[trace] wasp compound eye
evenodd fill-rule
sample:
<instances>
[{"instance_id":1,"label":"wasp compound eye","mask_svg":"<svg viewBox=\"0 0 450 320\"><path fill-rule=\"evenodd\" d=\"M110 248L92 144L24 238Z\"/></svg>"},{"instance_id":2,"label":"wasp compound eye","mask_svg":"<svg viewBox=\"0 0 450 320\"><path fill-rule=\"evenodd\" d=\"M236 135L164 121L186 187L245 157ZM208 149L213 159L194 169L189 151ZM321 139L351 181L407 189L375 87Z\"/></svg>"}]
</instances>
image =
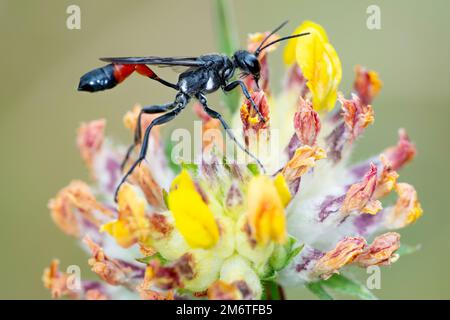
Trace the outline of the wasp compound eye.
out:
<instances>
[{"instance_id":1,"label":"wasp compound eye","mask_svg":"<svg viewBox=\"0 0 450 320\"><path fill-rule=\"evenodd\" d=\"M259 74L260 70L260 65L258 60L257 57L251 54L250 54L245 57L245 63L249 72L254 75Z\"/></svg>"},{"instance_id":2,"label":"wasp compound eye","mask_svg":"<svg viewBox=\"0 0 450 320\"><path fill-rule=\"evenodd\" d=\"M260 67L259 62L256 56L248 51L240 50L241 51L237 51L234 55L234 59L237 67L239 68L246 73L254 74L258 74L260 71Z\"/></svg>"}]
</instances>

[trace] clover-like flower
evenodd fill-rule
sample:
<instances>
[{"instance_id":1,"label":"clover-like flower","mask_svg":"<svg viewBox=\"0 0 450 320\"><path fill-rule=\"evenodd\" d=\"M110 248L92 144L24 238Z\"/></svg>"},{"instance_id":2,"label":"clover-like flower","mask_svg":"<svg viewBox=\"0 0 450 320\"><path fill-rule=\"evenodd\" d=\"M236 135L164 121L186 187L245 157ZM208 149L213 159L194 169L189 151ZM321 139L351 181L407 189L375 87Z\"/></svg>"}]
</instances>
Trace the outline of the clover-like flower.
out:
<instances>
[{"instance_id":1,"label":"clover-like flower","mask_svg":"<svg viewBox=\"0 0 450 320\"><path fill-rule=\"evenodd\" d=\"M324 29L316 23L306 21L294 33L309 32L311 36L291 39L285 49L286 75L282 92L276 93L270 89L267 52L260 57L262 68L260 89L248 78L247 84L266 121L262 121L244 98L232 118L233 128L239 132L244 145L260 159L267 171L260 170L256 164L230 159L225 151L227 144L200 137L202 144L198 163L172 163L164 151L166 147L157 130L152 133L147 162L143 162L119 191L116 205L113 201L113 192L122 174L120 164L126 149L104 137L105 120L97 120L82 124L78 131L77 145L93 179L91 186L76 180L60 191L49 203L52 219L65 233L80 240L91 255L88 263L101 281L82 281L77 291L71 290L68 284L69 275L58 270L58 262L54 261L44 274L43 282L55 298L63 296L88 299L124 298L163 299L186 298L233 299L277 299L273 286L305 286L322 297L330 297L329 288L337 290L351 283L355 295L365 298L373 296L340 273L346 267L387 266L399 259L400 235L395 231L414 223L423 213L414 187L399 180L398 171L416 155L416 148L402 128L398 144L363 162L354 164L350 162L351 153L357 140L374 120L374 110L371 105L382 85L376 73L359 66L356 70L354 91L347 99L338 89L342 73L340 60ZM217 129L220 123L195 108L204 129ZM125 125L132 130L136 127L138 110L136 106L124 119ZM266 34L251 34L248 43L250 49ZM397 194L397 201L391 205L385 197L393 191ZM144 115L142 121L143 128L151 119Z\"/></svg>"}]
</instances>

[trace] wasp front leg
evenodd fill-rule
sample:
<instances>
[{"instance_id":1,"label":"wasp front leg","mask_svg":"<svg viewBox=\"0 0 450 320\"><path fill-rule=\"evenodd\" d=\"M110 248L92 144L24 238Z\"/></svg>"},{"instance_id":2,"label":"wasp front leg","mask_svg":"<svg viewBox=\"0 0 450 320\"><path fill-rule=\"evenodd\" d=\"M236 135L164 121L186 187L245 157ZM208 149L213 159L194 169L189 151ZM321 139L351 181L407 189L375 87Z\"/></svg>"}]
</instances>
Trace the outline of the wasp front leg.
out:
<instances>
[{"instance_id":1,"label":"wasp front leg","mask_svg":"<svg viewBox=\"0 0 450 320\"><path fill-rule=\"evenodd\" d=\"M252 158L253 158L260 167L265 174L265 169L264 167L258 158L251 153L246 147L241 144L233 133L230 126L227 123L221 114L214 110L208 107L207 101L206 97L202 94L197 94L197 98L203 107L204 111L211 117L220 121L230 139L243 151Z\"/></svg>"},{"instance_id":2,"label":"wasp front leg","mask_svg":"<svg viewBox=\"0 0 450 320\"><path fill-rule=\"evenodd\" d=\"M247 100L249 100L254 110L255 110L259 117L261 121L265 123L267 121L266 120L255 103L250 94L247 88L242 80L237 80L223 86L223 91L228 92L234 89L238 86L240 86L243 93Z\"/></svg>"}]
</instances>

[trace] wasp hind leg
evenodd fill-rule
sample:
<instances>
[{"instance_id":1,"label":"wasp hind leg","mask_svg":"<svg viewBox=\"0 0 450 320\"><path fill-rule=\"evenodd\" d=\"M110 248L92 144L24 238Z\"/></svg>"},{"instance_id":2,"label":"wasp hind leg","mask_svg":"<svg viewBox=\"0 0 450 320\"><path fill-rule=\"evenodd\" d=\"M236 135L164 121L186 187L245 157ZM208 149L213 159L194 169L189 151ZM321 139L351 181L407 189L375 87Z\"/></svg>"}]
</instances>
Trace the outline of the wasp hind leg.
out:
<instances>
[{"instance_id":1,"label":"wasp hind leg","mask_svg":"<svg viewBox=\"0 0 450 320\"><path fill-rule=\"evenodd\" d=\"M182 94L178 94L176 99L173 105L175 105L172 110L154 119L146 129L142 142L140 151L138 159L133 163L120 182L115 191L114 199L117 203L117 196L119 191L121 187L126 181L128 177L132 174L135 169L145 158L147 152L150 135L151 129L155 126L161 125L170 121L174 119L184 108L188 102L190 98Z\"/></svg>"},{"instance_id":2,"label":"wasp hind leg","mask_svg":"<svg viewBox=\"0 0 450 320\"><path fill-rule=\"evenodd\" d=\"M266 171L264 167L258 158L252 154L249 150L238 141L236 137L233 133L230 126L228 125L221 114L214 110L208 107L206 98L204 95L200 94L196 96L198 97L197 98L202 105L206 113L213 118L218 119L221 123L225 130L227 134L239 148L243 151L249 156L256 161L256 162L260 167L265 174Z\"/></svg>"},{"instance_id":3,"label":"wasp hind leg","mask_svg":"<svg viewBox=\"0 0 450 320\"><path fill-rule=\"evenodd\" d=\"M152 114L163 113L172 110L177 105L173 102L174 103L170 103L162 105L156 105L144 107L141 109L138 117L134 134L134 143L128 147L125 157L121 164L121 169L123 170L131 155L135 147L140 143L141 137L141 127L142 129L141 122L142 114Z\"/></svg>"}]
</instances>

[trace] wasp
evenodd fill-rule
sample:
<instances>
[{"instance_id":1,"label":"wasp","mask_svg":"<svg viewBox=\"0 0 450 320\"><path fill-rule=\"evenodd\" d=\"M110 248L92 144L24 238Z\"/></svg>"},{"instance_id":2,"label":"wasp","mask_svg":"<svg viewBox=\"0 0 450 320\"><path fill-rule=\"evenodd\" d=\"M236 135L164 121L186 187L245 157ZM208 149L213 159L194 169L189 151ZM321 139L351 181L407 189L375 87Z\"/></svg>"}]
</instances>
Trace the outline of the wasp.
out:
<instances>
[{"instance_id":1,"label":"wasp","mask_svg":"<svg viewBox=\"0 0 450 320\"><path fill-rule=\"evenodd\" d=\"M187 105L192 98L197 99L207 114L211 117L219 120L231 140L248 155L264 170L259 160L245 147L240 143L232 132L230 127L219 112L212 109L208 104L206 95L221 89L226 93L239 87L262 122L266 121L251 96L248 89L242 80L232 80L237 69L242 72L243 77L252 76L257 86L260 75L260 65L258 57L263 50L275 43L293 38L307 35L310 33L304 33L286 36L270 42L266 43L270 37L282 28L288 22L285 21L264 38L256 50L252 52L245 50L238 50L230 57L219 53L201 55L197 57L159 57L155 56L141 57L116 57L100 58L101 61L108 62L108 65L93 70L81 76L78 91L96 92L114 88L135 72L141 75L156 81L165 86L177 91L174 100L168 104L146 106L142 108L139 114L134 137L134 143L128 148L122 167L123 169L135 147L141 143L140 153L138 157L125 174L116 189L114 199L116 199L121 186L140 163L145 159L149 141L150 133L153 127L166 123L174 119ZM179 75L177 83L172 83L161 78L148 66L175 66L188 67ZM142 114L162 114L151 122L146 129L143 137L141 137L141 120Z\"/></svg>"}]
</instances>

